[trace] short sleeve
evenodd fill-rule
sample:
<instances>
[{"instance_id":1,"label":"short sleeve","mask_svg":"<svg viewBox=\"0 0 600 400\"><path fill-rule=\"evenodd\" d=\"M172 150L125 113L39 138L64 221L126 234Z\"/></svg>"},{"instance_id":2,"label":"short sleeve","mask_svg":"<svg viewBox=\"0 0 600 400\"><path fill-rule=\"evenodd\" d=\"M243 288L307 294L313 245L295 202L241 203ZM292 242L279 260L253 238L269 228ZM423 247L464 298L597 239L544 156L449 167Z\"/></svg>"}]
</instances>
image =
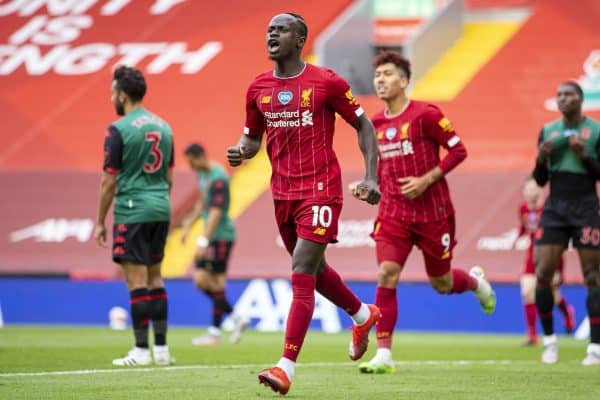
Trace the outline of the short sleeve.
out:
<instances>
[{"instance_id":1,"label":"short sleeve","mask_svg":"<svg viewBox=\"0 0 600 400\"><path fill-rule=\"evenodd\" d=\"M122 165L123 142L121 134L115 126L111 125L108 129L104 143L104 161L103 170L109 173L118 174Z\"/></svg>"},{"instance_id":2,"label":"short sleeve","mask_svg":"<svg viewBox=\"0 0 600 400\"><path fill-rule=\"evenodd\" d=\"M544 128L542 127L538 136L538 140L537 142L538 146L542 144L544 140Z\"/></svg>"},{"instance_id":3,"label":"short sleeve","mask_svg":"<svg viewBox=\"0 0 600 400\"><path fill-rule=\"evenodd\" d=\"M337 112L346 122L351 123L355 121L359 117L365 113L355 96L352 93L350 86L347 82L332 71L328 71L329 74L327 94L328 102L335 112Z\"/></svg>"},{"instance_id":4,"label":"short sleeve","mask_svg":"<svg viewBox=\"0 0 600 400\"><path fill-rule=\"evenodd\" d=\"M257 105L256 99L258 92L253 82L248 88L246 95L246 120L243 133L251 137L261 137L264 131L264 118L260 110Z\"/></svg>"},{"instance_id":5,"label":"short sleeve","mask_svg":"<svg viewBox=\"0 0 600 400\"><path fill-rule=\"evenodd\" d=\"M449 119L445 117L441 111L435 105L429 105L427 110L423 116L423 123L426 128L426 134L435 140L440 145L447 149L450 149L457 145L461 140L455 131L453 125Z\"/></svg>"},{"instance_id":6,"label":"short sleeve","mask_svg":"<svg viewBox=\"0 0 600 400\"><path fill-rule=\"evenodd\" d=\"M224 209L228 203L229 199L229 189L228 184L225 180L221 179L217 179L211 183L211 185L209 189L210 193L210 198L211 200L209 206L210 208L214 207Z\"/></svg>"}]
</instances>

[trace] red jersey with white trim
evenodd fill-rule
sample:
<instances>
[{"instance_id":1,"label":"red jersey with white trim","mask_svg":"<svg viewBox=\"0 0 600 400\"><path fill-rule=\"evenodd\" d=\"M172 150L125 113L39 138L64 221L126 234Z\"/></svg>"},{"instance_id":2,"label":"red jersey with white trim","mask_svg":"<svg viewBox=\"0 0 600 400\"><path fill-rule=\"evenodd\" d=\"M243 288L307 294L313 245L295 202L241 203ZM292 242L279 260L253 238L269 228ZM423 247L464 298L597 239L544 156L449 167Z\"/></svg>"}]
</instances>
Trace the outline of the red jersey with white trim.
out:
<instances>
[{"instance_id":1,"label":"red jersey with white trim","mask_svg":"<svg viewBox=\"0 0 600 400\"><path fill-rule=\"evenodd\" d=\"M411 200L401 194L402 183L398 182L399 177L420 177L438 165L446 174L466 157L466 151L450 122L434 104L411 100L405 110L398 115L390 117L383 111L375 115L372 119L377 135L379 158L378 171L382 196L379 207L378 219L410 222L431 222L443 219L455 214L446 179L442 178L435 182L420 196ZM448 150L448 155L440 161L440 145Z\"/></svg>"},{"instance_id":2,"label":"red jersey with white trim","mask_svg":"<svg viewBox=\"0 0 600 400\"><path fill-rule=\"evenodd\" d=\"M523 201L519 207L519 218L520 224L519 233L519 237L528 234L530 238L530 245L527 251L530 258L533 259L533 249L535 241L535 237L543 209L543 205L535 208L530 208L526 201Z\"/></svg>"},{"instance_id":3,"label":"red jersey with white trim","mask_svg":"<svg viewBox=\"0 0 600 400\"><path fill-rule=\"evenodd\" d=\"M363 110L352 93L349 84L331 70L307 64L305 68L297 77L281 78L275 76L272 70L258 76L249 86L246 97L246 120L244 133L252 137L260 137L265 131L267 138L267 151L272 167L271 187L274 200L291 200L322 197L342 197L341 170L332 146L336 111L346 122L351 123L363 114Z\"/></svg>"}]
</instances>

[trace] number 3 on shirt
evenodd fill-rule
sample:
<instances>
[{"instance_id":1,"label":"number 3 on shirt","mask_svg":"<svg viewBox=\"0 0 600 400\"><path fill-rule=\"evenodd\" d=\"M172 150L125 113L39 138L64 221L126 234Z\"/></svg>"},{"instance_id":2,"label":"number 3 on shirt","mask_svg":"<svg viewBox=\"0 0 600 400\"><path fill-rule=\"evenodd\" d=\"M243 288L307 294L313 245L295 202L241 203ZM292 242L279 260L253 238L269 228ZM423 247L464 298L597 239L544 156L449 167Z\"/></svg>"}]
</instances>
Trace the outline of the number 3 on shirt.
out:
<instances>
[{"instance_id":1,"label":"number 3 on shirt","mask_svg":"<svg viewBox=\"0 0 600 400\"><path fill-rule=\"evenodd\" d=\"M159 147L161 139L161 132L149 132L145 134L145 139L147 142L151 142L151 146L150 153L153 157L153 161L145 164L144 167L144 172L151 174L157 172L161 168L163 160L163 154Z\"/></svg>"},{"instance_id":2,"label":"number 3 on shirt","mask_svg":"<svg viewBox=\"0 0 600 400\"><path fill-rule=\"evenodd\" d=\"M312 206L313 216L312 222L312 226L320 225L325 228L327 228L331 225L333 213L330 207L325 205L326 206L320 206L316 205Z\"/></svg>"}]
</instances>

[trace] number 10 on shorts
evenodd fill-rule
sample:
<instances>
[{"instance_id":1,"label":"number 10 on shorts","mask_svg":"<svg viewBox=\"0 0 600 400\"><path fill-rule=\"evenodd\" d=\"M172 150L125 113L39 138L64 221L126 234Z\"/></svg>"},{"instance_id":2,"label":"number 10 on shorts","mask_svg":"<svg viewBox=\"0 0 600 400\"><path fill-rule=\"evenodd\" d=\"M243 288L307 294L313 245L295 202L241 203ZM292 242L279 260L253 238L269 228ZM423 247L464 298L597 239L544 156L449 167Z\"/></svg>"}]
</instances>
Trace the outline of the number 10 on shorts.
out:
<instances>
[{"instance_id":1,"label":"number 10 on shorts","mask_svg":"<svg viewBox=\"0 0 600 400\"><path fill-rule=\"evenodd\" d=\"M312 226L315 227L319 225L327 229L331 224L333 215L330 207L326 205L322 206L314 205L316 206L312 206L313 216L312 222Z\"/></svg>"}]
</instances>

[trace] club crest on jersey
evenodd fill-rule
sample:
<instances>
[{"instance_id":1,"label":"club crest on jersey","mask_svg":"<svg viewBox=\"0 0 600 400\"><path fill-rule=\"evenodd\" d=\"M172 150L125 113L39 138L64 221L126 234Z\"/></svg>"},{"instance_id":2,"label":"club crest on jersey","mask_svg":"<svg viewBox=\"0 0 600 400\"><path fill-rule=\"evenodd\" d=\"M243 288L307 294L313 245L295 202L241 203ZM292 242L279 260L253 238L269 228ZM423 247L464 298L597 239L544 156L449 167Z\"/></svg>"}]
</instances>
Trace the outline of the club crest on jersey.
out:
<instances>
[{"instance_id":1,"label":"club crest on jersey","mask_svg":"<svg viewBox=\"0 0 600 400\"><path fill-rule=\"evenodd\" d=\"M278 99L281 104L286 105L291 101L293 97L293 93L289 91L283 91L278 93Z\"/></svg>"},{"instance_id":2,"label":"club crest on jersey","mask_svg":"<svg viewBox=\"0 0 600 400\"><path fill-rule=\"evenodd\" d=\"M302 99L301 102L301 107L305 107L307 108L311 107L310 99L311 97L312 92L312 88L308 88L310 89L304 89L301 94Z\"/></svg>"},{"instance_id":3,"label":"club crest on jersey","mask_svg":"<svg viewBox=\"0 0 600 400\"><path fill-rule=\"evenodd\" d=\"M392 140L397 134L397 129L394 127L390 127L386 129L385 134L385 135L388 140Z\"/></svg>"},{"instance_id":4,"label":"club crest on jersey","mask_svg":"<svg viewBox=\"0 0 600 400\"><path fill-rule=\"evenodd\" d=\"M401 126L401 132L400 139L404 140L409 138L409 137L408 133L410 124L407 122Z\"/></svg>"}]
</instances>

